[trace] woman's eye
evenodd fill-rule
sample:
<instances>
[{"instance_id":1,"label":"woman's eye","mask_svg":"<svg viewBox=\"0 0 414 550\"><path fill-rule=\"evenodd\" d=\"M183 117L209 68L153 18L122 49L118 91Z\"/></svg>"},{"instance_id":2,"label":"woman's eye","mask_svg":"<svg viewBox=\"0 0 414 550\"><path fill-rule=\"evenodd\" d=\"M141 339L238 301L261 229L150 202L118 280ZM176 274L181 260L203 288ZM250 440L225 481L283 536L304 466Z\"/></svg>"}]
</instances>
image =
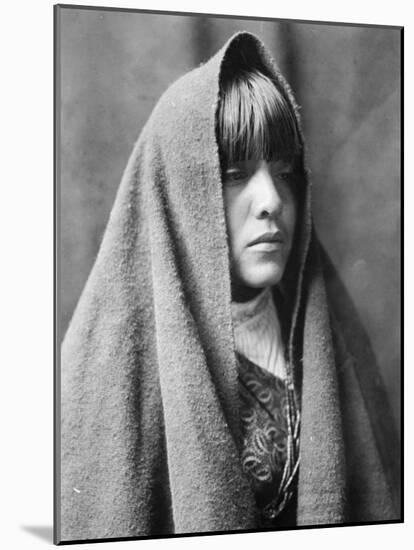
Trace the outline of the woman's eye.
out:
<instances>
[{"instance_id":1,"label":"woman's eye","mask_svg":"<svg viewBox=\"0 0 414 550\"><path fill-rule=\"evenodd\" d=\"M224 178L225 183L238 183L242 182L248 178L248 174L247 171L242 170L238 169L230 169L225 171Z\"/></svg>"},{"instance_id":2,"label":"woman's eye","mask_svg":"<svg viewBox=\"0 0 414 550\"><path fill-rule=\"evenodd\" d=\"M290 181L288 180L292 179L293 173L290 171L286 171L288 172L282 172L277 175L278 178L283 180L285 181Z\"/></svg>"}]
</instances>

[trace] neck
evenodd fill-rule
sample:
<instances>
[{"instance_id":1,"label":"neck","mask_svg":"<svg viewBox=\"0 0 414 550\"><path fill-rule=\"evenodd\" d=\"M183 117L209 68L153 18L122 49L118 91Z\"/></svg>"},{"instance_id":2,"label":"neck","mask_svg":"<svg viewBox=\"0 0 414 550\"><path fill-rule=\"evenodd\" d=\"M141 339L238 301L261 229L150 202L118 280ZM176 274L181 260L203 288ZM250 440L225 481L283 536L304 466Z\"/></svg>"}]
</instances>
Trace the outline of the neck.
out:
<instances>
[{"instance_id":1,"label":"neck","mask_svg":"<svg viewBox=\"0 0 414 550\"><path fill-rule=\"evenodd\" d=\"M254 288L240 285L232 283L232 300L235 302L241 302L241 303L249 301L256 297L261 291L262 293L263 288Z\"/></svg>"}]
</instances>

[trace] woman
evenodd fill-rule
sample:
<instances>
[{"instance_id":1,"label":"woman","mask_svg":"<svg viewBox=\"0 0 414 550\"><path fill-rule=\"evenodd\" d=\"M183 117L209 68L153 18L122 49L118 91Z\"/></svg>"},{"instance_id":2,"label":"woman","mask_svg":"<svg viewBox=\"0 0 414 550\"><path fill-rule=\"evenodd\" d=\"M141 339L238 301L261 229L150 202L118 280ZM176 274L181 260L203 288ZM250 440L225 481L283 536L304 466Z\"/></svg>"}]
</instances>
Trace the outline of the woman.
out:
<instances>
[{"instance_id":1,"label":"woman","mask_svg":"<svg viewBox=\"0 0 414 550\"><path fill-rule=\"evenodd\" d=\"M61 540L211 532L398 519L398 477L391 453L394 436L370 347L346 294L312 230L310 192L297 106L290 89L259 40L246 32L235 35L209 62L179 79L161 98L141 134L128 162L95 265L75 312L62 347L61 390ZM381 403L381 418L375 415Z\"/></svg>"}]
</instances>

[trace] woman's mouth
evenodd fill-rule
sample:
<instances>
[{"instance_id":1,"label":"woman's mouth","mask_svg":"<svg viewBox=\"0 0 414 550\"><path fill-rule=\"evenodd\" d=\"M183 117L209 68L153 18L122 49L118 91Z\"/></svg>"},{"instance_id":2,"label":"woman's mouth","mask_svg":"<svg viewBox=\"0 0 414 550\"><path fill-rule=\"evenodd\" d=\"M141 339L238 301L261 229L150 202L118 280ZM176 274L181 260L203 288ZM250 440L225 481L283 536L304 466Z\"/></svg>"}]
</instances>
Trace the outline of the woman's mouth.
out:
<instances>
[{"instance_id":1,"label":"woman's mouth","mask_svg":"<svg viewBox=\"0 0 414 550\"><path fill-rule=\"evenodd\" d=\"M247 246L257 252L276 252L282 249L284 244L284 240L282 234L280 230L276 231L263 233L251 241Z\"/></svg>"},{"instance_id":2,"label":"woman's mouth","mask_svg":"<svg viewBox=\"0 0 414 550\"><path fill-rule=\"evenodd\" d=\"M268 232L261 235L251 241L248 245L249 248L253 248L255 251L268 252L272 252L280 250L283 248L284 242L281 232L277 231L278 232Z\"/></svg>"},{"instance_id":3,"label":"woman's mouth","mask_svg":"<svg viewBox=\"0 0 414 550\"><path fill-rule=\"evenodd\" d=\"M283 247L283 243L281 242L271 242L267 241L269 242L261 242L250 246L249 248L256 251L265 252L273 252L281 250Z\"/></svg>"}]
</instances>

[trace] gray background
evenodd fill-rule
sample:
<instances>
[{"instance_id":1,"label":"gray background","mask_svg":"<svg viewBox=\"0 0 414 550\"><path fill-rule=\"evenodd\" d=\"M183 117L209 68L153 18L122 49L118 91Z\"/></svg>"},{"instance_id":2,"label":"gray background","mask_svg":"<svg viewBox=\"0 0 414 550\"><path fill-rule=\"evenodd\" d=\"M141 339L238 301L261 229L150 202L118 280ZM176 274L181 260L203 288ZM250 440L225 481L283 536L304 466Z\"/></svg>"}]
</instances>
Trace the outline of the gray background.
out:
<instances>
[{"instance_id":1,"label":"gray background","mask_svg":"<svg viewBox=\"0 0 414 550\"><path fill-rule=\"evenodd\" d=\"M314 189L314 213L317 230L354 300L374 347L396 419L400 416L400 134L401 55L400 31L395 29L247 20L213 17L151 14L116 11L69 9L59 10L59 61L60 141L58 146L60 190L60 301L59 332L63 336L96 255L122 173L136 138L162 92L178 77L213 55L234 32L244 29L257 34L269 48L294 90L300 105Z\"/></svg>"}]
</instances>

